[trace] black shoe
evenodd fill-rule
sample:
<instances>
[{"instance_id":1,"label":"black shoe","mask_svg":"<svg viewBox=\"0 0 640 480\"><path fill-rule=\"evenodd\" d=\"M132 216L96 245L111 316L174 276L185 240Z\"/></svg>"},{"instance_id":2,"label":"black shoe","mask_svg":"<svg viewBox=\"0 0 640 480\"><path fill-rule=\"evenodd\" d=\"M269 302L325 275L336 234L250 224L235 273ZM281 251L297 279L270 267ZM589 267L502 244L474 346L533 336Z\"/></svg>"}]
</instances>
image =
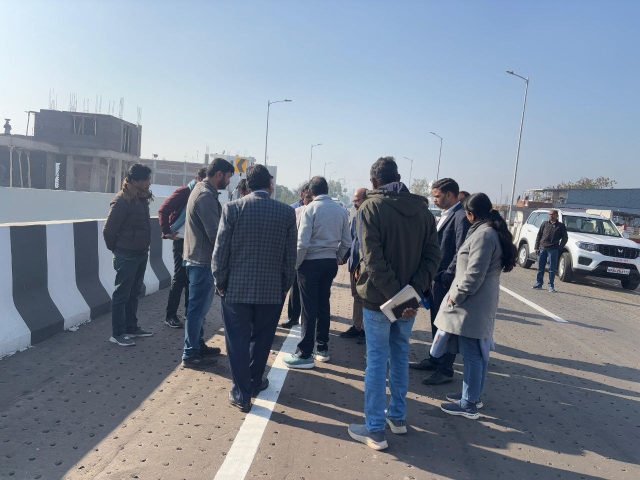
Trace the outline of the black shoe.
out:
<instances>
[{"instance_id":1,"label":"black shoe","mask_svg":"<svg viewBox=\"0 0 640 480\"><path fill-rule=\"evenodd\" d=\"M214 357L220 355L221 351L221 349L216 347L210 347L206 345L202 345L200 349L200 356L203 357Z\"/></svg>"},{"instance_id":2,"label":"black shoe","mask_svg":"<svg viewBox=\"0 0 640 480\"><path fill-rule=\"evenodd\" d=\"M279 325L282 328L289 329L293 327L294 326L299 324L299 321L289 320L288 321Z\"/></svg>"},{"instance_id":3,"label":"black shoe","mask_svg":"<svg viewBox=\"0 0 640 480\"><path fill-rule=\"evenodd\" d=\"M238 408L241 412L248 413L251 409L252 406L250 402L246 404L242 404L234 399L233 396L232 392L230 391L228 395L229 403L234 407Z\"/></svg>"},{"instance_id":4,"label":"black shoe","mask_svg":"<svg viewBox=\"0 0 640 480\"><path fill-rule=\"evenodd\" d=\"M172 328L184 328L183 324L180 320L177 315L172 315L174 316L167 317L164 322L166 325Z\"/></svg>"},{"instance_id":5,"label":"black shoe","mask_svg":"<svg viewBox=\"0 0 640 480\"><path fill-rule=\"evenodd\" d=\"M453 381L453 377L447 376L438 371L430 376L422 379L422 383L426 385L440 385L450 383Z\"/></svg>"},{"instance_id":6,"label":"black shoe","mask_svg":"<svg viewBox=\"0 0 640 480\"><path fill-rule=\"evenodd\" d=\"M259 388L260 389L254 389L252 396L253 397L257 397L261 391L263 391L267 389L269 385L269 381L268 378L264 377Z\"/></svg>"},{"instance_id":7,"label":"black shoe","mask_svg":"<svg viewBox=\"0 0 640 480\"><path fill-rule=\"evenodd\" d=\"M206 358L198 355L185 359L183 359L182 364L183 368L186 368L198 370L203 370L209 367L217 364L217 360L207 357Z\"/></svg>"},{"instance_id":8,"label":"black shoe","mask_svg":"<svg viewBox=\"0 0 640 480\"><path fill-rule=\"evenodd\" d=\"M361 330L356 342L358 345L362 345L366 344L366 335L364 330Z\"/></svg>"},{"instance_id":9,"label":"black shoe","mask_svg":"<svg viewBox=\"0 0 640 480\"><path fill-rule=\"evenodd\" d=\"M148 337L153 336L153 332L146 331L139 327L137 327L136 330L126 332L125 334L130 337Z\"/></svg>"},{"instance_id":10,"label":"black shoe","mask_svg":"<svg viewBox=\"0 0 640 480\"><path fill-rule=\"evenodd\" d=\"M351 326L348 330L339 334L340 338L356 338L360 336L360 331L359 331L353 326Z\"/></svg>"},{"instance_id":11,"label":"black shoe","mask_svg":"<svg viewBox=\"0 0 640 480\"><path fill-rule=\"evenodd\" d=\"M431 361L428 357L427 359L424 359L419 362L410 362L409 364L409 368L419 370L425 370L432 371L436 370L436 366Z\"/></svg>"}]
</instances>

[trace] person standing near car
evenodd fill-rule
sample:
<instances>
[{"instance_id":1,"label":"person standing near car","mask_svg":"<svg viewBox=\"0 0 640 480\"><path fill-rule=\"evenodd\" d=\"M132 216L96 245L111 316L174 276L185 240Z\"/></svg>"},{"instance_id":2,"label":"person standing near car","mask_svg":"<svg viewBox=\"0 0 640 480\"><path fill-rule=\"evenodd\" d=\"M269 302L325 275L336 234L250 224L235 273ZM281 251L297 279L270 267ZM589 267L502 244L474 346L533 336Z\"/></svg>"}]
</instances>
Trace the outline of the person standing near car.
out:
<instances>
[{"instance_id":1,"label":"person standing near car","mask_svg":"<svg viewBox=\"0 0 640 480\"><path fill-rule=\"evenodd\" d=\"M112 199L108 215L103 228L103 235L106 246L113 254L113 266L116 271L115 288L112 297L112 335L108 341L121 346L132 346L136 343L129 337L144 337L154 335L139 328L137 318L138 298L141 292L146 269L151 238L151 230L149 204L154 198L149 188L151 183L151 168L137 163L131 166L126 175L120 192Z\"/></svg>"},{"instance_id":2,"label":"person standing near car","mask_svg":"<svg viewBox=\"0 0 640 480\"><path fill-rule=\"evenodd\" d=\"M559 215L557 210L551 210L549 214L549 219L542 224L537 235L535 245L535 252L538 256L538 271L536 284L531 288L536 289L542 289L545 269L548 261L549 267L549 273L548 288L550 293L555 293L554 281L558 263L559 250L565 246L568 240L568 235L565 225L559 221Z\"/></svg>"}]
</instances>

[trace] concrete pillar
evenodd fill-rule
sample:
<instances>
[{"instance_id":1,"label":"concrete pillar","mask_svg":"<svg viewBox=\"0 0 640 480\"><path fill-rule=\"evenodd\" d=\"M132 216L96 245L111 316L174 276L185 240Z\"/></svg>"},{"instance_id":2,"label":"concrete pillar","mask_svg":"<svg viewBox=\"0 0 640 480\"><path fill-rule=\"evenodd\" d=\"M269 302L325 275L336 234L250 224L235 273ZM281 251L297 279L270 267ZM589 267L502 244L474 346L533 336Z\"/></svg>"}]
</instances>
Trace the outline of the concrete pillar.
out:
<instances>
[{"instance_id":1,"label":"concrete pillar","mask_svg":"<svg viewBox=\"0 0 640 480\"><path fill-rule=\"evenodd\" d=\"M102 174L101 162L99 157L92 157L92 163L90 179L90 192L102 192L104 183L101 179L102 177L101 172Z\"/></svg>"},{"instance_id":2,"label":"concrete pillar","mask_svg":"<svg viewBox=\"0 0 640 480\"><path fill-rule=\"evenodd\" d=\"M65 177L66 175L66 190L73 191L75 190L75 185L74 162L74 157L71 155L67 155L66 168Z\"/></svg>"},{"instance_id":3,"label":"concrete pillar","mask_svg":"<svg viewBox=\"0 0 640 480\"><path fill-rule=\"evenodd\" d=\"M55 171L56 155L47 151L46 156L45 184L45 189L55 189Z\"/></svg>"},{"instance_id":4,"label":"concrete pillar","mask_svg":"<svg viewBox=\"0 0 640 480\"><path fill-rule=\"evenodd\" d=\"M122 171L123 169L123 163L122 159L118 159L115 163L114 167L115 187L115 191L114 193L120 190L121 188L123 177Z\"/></svg>"}]
</instances>

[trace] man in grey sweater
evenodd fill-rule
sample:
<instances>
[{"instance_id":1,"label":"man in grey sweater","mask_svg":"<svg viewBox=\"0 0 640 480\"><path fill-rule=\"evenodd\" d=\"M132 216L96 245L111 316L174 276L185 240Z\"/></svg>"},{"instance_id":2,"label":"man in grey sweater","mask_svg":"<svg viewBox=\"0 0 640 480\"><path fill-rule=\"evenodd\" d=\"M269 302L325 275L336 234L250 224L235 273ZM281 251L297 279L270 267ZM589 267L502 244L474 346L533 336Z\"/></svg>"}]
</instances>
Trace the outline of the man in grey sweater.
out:
<instances>
[{"instance_id":1,"label":"man in grey sweater","mask_svg":"<svg viewBox=\"0 0 640 480\"><path fill-rule=\"evenodd\" d=\"M213 301L214 289L214 279L211 267L213 252L222 211L222 207L218 199L219 191L227 187L234 172L234 167L224 159L216 158L207 168L207 179L196 184L189 197L186 209L184 250L183 255L189 281L189 300L185 326L185 338L183 354L183 364L184 368L202 369L216 362L212 358L220 353L220 349L206 346L204 340L203 323Z\"/></svg>"},{"instance_id":2,"label":"man in grey sweater","mask_svg":"<svg viewBox=\"0 0 640 480\"><path fill-rule=\"evenodd\" d=\"M351 236L347 212L343 207L330 198L327 181L322 177L314 177L308 186L314 199L306 208L301 218L298 236L296 268L301 295L302 313L302 338L298 345L297 352L284 360L288 367L308 369L315 366L314 358L321 362L329 361L328 345L330 322L330 289L337 272L337 266L344 264L343 260L350 247Z\"/></svg>"}]
</instances>

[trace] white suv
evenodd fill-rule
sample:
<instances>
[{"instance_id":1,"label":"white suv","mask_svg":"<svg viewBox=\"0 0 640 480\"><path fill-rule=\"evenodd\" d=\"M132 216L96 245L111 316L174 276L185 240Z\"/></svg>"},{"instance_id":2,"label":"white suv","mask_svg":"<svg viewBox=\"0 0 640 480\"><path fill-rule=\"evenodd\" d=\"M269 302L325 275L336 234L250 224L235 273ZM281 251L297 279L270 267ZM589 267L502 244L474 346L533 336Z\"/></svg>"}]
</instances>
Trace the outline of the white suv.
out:
<instances>
[{"instance_id":1,"label":"white suv","mask_svg":"<svg viewBox=\"0 0 640 480\"><path fill-rule=\"evenodd\" d=\"M578 275L586 275L619 279L623 288L633 290L640 286L640 249L634 241L624 238L611 221L599 215L559 210L559 219L566 226L569 239L565 247L560 250L558 269L557 273L562 282L569 282ZM522 227L517 241L518 253L518 264L524 268L529 268L537 259L534 249L537 235L540 227L544 221L548 220L550 209L533 211Z\"/></svg>"}]
</instances>

